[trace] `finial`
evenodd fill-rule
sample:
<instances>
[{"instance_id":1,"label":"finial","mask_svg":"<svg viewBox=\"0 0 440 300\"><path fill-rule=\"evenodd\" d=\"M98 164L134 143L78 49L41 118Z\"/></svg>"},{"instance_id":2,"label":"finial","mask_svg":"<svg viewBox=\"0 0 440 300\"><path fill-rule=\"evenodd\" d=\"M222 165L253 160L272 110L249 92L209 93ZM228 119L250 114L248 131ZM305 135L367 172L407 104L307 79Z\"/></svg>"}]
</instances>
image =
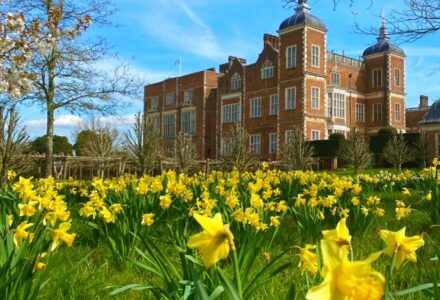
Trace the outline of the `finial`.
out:
<instances>
[{"instance_id":1,"label":"finial","mask_svg":"<svg viewBox=\"0 0 440 300\"><path fill-rule=\"evenodd\" d=\"M386 22L385 15L383 11L383 9L381 9L381 13L380 15L381 19L382 27L385 27Z\"/></svg>"},{"instance_id":2,"label":"finial","mask_svg":"<svg viewBox=\"0 0 440 300\"><path fill-rule=\"evenodd\" d=\"M303 10L311 10L307 3L307 0L298 0L298 8L297 6L296 11Z\"/></svg>"},{"instance_id":3,"label":"finial","mask_svg":"<svg viewBox=\"0 0 440 300\"><path fill-rule=\"evenodd\" d=\"M382 9L381 10L381 15L380 13L381 21L381 25L379 35L377 39L379 41L388 41L389 39L388 32L387 34L386 22L385 15Z\"/></svg>"}]
</instances>

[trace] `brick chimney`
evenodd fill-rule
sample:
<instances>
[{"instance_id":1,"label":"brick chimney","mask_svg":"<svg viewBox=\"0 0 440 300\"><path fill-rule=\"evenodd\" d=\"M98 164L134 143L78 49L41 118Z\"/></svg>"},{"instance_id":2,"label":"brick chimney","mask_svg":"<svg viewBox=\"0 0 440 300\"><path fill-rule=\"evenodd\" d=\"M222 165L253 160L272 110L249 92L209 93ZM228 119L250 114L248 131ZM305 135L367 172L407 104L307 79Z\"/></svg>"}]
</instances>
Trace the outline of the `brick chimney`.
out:
<instances>
[{"instance_id":1,"label":"brick chimney","mask_svg":"<svg viewBox=\"0 0 440 300\"><path fill-rule=\"evenodd\" d=\"M268 34L264 34L264 44L268 43L269 44L276 49L279 50L279 38L276 36Z\"/></svg>"},{"instance_id":2,"label":"brick chimney","mask_svg":"<svg viewBox=\"0 0 440 300\"><path fill-rule=\"evenodd\" d=\"M426 108L428 107L428 103L429 99L428 96L422 95L420 97L420 106L418 107L422 108Z\"/></svg>"}]
</instances>

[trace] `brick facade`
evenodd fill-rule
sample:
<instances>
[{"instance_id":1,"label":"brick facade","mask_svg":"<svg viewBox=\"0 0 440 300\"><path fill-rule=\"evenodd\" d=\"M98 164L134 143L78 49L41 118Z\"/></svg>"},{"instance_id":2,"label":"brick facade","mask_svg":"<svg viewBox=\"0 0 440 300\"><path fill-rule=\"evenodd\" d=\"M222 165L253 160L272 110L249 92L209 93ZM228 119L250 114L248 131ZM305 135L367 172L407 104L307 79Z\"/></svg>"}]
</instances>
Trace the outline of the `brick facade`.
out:
<instances>
[{"instance_id":1,"label":"brick facade","mask_svg":"<svg viewBox=\"0 0 440 300\"><path fill-rule=\"evenodd\" d=\"M327 139L330 134L337 132L346 134L353 126L368 134L373 134L385 126L392 126L399 130L406 130L405 111L405 56L402 50L390 43L383 24L377 44L366 50L362 60L353 59L340 54L327 51L327 29L321 21L310 14L310 9L305 1L300 1L295 15L283 22L277 36L264 34L261 53L255 63L249 64L243 59L230 56L227 63L220 65L219 73L212 71L204 71L150 85L145 88L145 112L153 116L158 114L162 116L171 113L176 115L176 133L181 130L181 114L184 109L182 102L184 89L194 88L194 103L191 107L196 110L197 129L194 135L194 141L201 158L216 158L227 145L233 124L238 123L244 127L250 136L250 141L259 159L272 160L280 158L280 151L285 143L288 132L296 127L301 127L308 139ZM176 91L177 83L179 87L179 96L176 105L164 106L163 100L167 93ZM162 105L157 113L149 110L153 96L160 96ZM174 139L165 137L163 141L164 147L171 147ZM305 15L303 22L298 22L297 15Z\"/></svg>"}]
</instances>

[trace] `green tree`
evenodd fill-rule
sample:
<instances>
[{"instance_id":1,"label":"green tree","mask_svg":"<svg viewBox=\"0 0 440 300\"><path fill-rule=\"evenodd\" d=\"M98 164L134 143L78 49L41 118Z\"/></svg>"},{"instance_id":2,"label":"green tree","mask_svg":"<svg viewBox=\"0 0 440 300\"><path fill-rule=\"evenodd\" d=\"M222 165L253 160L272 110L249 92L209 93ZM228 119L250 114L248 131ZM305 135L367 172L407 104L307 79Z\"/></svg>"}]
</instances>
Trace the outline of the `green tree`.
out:
<instances>
[{"instance_id":1,"label":"green tree","mask_svg":"<svg viewBox=\"0 0 440 300\"><path fill-rule=\"evenodd\" d=\"M69 143L68 138L64 136L60 136L54 135L53 140L53 153L56 154L72 155L73 146ZM31 144L31 149L33 152L42 153L46 153L47 151L47 136L45 135L35 139Z\"/></svg>"},{"instance_id":2,"label":"green tree","mask_svg":"<svg viewBox=\"0 0 440 300\"><path fill-rule=\"evenodd\" d=\"M95 139L97 137L96 133L91 130L83 130L78 133L75 144L73 145L73 149L75 152L76 156L84 156L84 148L88 142L89 141Z\"/></svg>"}]
</instances>

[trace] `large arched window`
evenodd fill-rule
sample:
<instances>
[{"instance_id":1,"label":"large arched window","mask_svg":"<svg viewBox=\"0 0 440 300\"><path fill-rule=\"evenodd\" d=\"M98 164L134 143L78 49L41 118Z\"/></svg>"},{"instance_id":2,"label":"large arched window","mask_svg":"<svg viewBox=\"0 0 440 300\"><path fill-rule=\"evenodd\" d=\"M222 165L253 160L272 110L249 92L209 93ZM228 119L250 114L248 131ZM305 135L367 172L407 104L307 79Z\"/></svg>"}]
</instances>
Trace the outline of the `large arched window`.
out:
<instances>
[{"instance_id":1,"label":"large arched window","mask_svg":"<svg viewBox=\"0 0 440 300\"><path fill-rule=\"evenodd\" d=\"M239 74L235 73L231 78L231 90L236 90L241 88L241 76Z\"/></svg>"},{"instance_id":2,"label":"large arched window","mask_svg":"<svg viewBox=\"0 0 440 300\"><path fill-rule=\"evenodd\" d=\"M273 65L271 61L267 60L263 63L261 71L261 78L264 79L273 77Z\"/></svg>"}]
</instances>

